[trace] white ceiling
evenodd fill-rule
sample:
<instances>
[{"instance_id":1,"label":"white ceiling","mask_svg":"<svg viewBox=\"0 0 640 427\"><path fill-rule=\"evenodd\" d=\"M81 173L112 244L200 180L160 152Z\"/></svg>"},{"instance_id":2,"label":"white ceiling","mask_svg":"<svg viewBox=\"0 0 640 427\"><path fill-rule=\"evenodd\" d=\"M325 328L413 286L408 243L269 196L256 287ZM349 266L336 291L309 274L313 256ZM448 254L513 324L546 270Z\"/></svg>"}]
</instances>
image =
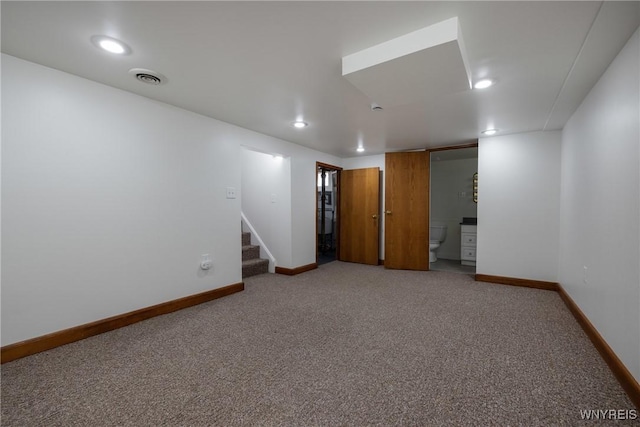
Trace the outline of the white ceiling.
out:
<instances>
[{"instance_id":1,"label":"white ceiling","mask_svg":"<svg viewBox=\"0 0 640 427\"><path fill-rule=\"evenodd\" d=\"M498 127L502 134L561 128L640 23L640 2L549 1L518 2L324 2L1 2L2 52L164 102L243 127L342 157L357 156L355 149L361 141L368 154L461 144L477 139L484 128ZM426 91L434 94L408 104L370 111L371 100L343 76L341 58L453 17L457 17L473 82L488 76L499 82L485 91L472 90ZM129 56L115 56L99 50L89 40L95 34L109 35L125 42L133 49ZM164 85L151 86L136 81L127 71L132 68L145 68L157 71L168 78ZM298 117L310 123L307 129L297 130L290 125ZM439 61L431 61L429 67L446 67ZM381 81L380 85L394 85L393 81Z\"/></svg>"}]
</instances>

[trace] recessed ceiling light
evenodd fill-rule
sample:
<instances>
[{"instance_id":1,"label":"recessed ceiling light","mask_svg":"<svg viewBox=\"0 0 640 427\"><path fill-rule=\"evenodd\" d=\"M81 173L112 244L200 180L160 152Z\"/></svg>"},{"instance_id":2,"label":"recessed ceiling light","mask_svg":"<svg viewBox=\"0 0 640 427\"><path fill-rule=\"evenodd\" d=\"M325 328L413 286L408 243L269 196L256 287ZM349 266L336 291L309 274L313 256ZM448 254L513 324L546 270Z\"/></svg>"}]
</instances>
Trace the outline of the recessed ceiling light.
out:
<instances>
[{"instance_id":1,"label":"recessed ceiling light","mask_svg":"<svg viewBox=\"0 0 640 427\"><path fill-rule=\"evenodd\" d=\"M484 89L489 87L493 85L494 83L494 81L490 79L484 79L475 83L474 88L477 89Z\"/></svg>"},{"instance_id":2,"label":"recessed ceiling light","mask_svg":"<svg viewBox=\"0 0 640 427\"><path fill-rule=\"evenodd\" d=\"M118 40L111 37L99 35L91 36L91 40L94 45L110 53L122 55L128 54L132 51L126 44Z\"/></svg>"},{"instance_id":3,"label":"recessed ceiling light","mask_svg":"<svg viewBox=\"0 0 640 427\"><path fill-rule=\"evenodd\" d=\"M364 147L360 146L361 147L358 147L356 151L359 152L363 152L365 151Z\"/></svg>"},{"instance_id":4,"label":"recessed ceiling light","mask_svg":"<svg viewBox=\"0 0 640 427\"><path fill-rule=\"evenodd\" d=\"M298 120L298 121L293 122L293 126L296 128L300 129L304 128L308 126L308 123L307 123L303 121Z\"/></svg>"},{"instance_id":5,"label":"recessed ceiling light","mask_svg":"<svg viewBox=\"0 0 640 427\"><path fill-rule=\"evenodd\" d=\"M487 135L488 136L496 134L498 131L498 129L488 129L481 132L483 135Z\"/></svg>"}]
</instances>

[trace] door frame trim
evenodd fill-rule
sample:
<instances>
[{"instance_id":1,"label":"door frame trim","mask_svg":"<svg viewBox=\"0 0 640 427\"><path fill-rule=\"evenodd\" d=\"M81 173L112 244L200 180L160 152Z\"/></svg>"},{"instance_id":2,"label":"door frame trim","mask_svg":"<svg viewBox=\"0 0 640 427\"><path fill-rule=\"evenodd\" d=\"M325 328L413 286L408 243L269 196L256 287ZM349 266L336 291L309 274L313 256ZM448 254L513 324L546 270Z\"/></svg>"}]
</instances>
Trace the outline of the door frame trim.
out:
<instances>
[{"instance_id":1,"label":"door frame trim","mask_svg":"<svg viewBox=\"0 0 640 427\"><path fill-rule=\"evenodd\" d=\"M459 149L472 148L477 148L479 144L477 138L474 143L469 143L461 145L451 146L447 146L432 148L428 148L424 151L433 152L451 150Z\"/></svg>"},{"instance_id":2,"label":"door frame trim","mask_svg":"<svg viewBox=\"0 0 640 427\"><path fill-rule=\"evenodd\" d=\"M343 169L344 168L333 165L321 162L316 161L316 172L319 167L320 167L337 171L342 171Z\"/></svg>"}]
</instances>

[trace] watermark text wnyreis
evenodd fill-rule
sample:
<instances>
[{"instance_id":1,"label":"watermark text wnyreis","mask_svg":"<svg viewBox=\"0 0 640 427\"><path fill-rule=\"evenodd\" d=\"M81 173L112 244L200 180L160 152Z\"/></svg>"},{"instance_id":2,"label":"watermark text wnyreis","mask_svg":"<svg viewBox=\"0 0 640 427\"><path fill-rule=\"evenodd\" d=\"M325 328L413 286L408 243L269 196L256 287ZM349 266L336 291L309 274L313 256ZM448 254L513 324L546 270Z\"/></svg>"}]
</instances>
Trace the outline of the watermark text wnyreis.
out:
<instances>
[{"instance_id":1,"label":"watermark text wnyreis","mask_svg":"<svg viewBox=\"0 0 640 427\"><path fill-rule=\"evenodd\" d=\"M638 419L638 411L634 409L591 409L587 410L580 410L580 415L582 420L634 420Z\"/></svg>"}]
</instances>

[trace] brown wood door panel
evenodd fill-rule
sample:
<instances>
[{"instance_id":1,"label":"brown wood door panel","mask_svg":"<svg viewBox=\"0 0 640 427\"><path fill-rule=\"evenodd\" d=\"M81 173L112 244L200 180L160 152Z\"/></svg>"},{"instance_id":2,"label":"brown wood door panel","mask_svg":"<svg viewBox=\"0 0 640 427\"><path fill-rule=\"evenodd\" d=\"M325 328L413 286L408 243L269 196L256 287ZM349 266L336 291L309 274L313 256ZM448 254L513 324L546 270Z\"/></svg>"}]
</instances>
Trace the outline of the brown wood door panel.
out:
<instances>
[{"instance_id":1,"label":"brown wood door panel","mask_svg":"<svg viewBox=\"0 0 640 427\"><path fill-rule=\"evenodd\" d=\"M385 267L392 269L429 270L429 197L430 159L429 152L418 152L386 153L385 158L385 263Z\"/></svg>"},{"instance_id":2,"label":"brown wood door panel","mask_svg":"<svg viewBox=\"0 0 640 427\"><path fill-rule=\"evenodd\" d=\"M339 259L343 261L377 265L379 258L379 233L380 211L379 203L380 191L380 172L378 167L362 169L350 170L342 170L340 178L340 206Z\"/></svg>"}]
</instances>

